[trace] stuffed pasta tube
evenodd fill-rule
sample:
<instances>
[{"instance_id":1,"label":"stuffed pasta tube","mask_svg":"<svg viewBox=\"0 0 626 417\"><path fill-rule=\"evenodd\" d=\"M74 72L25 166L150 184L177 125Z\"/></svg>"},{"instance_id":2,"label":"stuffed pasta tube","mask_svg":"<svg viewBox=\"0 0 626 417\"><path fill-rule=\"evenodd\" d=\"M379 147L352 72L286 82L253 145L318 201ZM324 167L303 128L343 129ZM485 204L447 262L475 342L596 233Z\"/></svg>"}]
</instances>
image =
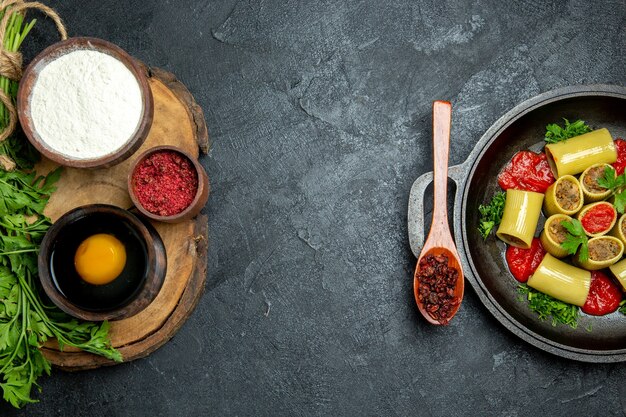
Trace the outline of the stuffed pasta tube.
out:
<instances>
[{"instance_id":1,"label":"stuffed pasta tube","mask_svg":"<svg viewBox=\"0 0 626 417\"><path fill-rule=\"evenodd\" d=\"M612 136L606 128L602 128L591 132L568 139L561 142L548 144L545 147L546 157L556 179L564 175L572 175L577 174L583 171L588 167L595 164L606 163L611 164L617 160L617 151L614 144Z\"/></svg>"},{"instance_id":2,"label":"stuffed pasta tube","mask_svg":"<svg viewBox=\"0 0 626 417\"><path fill-rule=\"evenodd\" d=\"M547 253L532 276L528 280L527 284L531 287L564 302L580 306L584 305L589 292L591 280L591 272L575 267L560 260Z\"/></svg>"},{"instance_id":3,"label":"stuffed pasta tube","mask_svg":"<svg viewBox=\"0 0 626 417\"><path fill-rule=\"evenodd\" d=\"M530 248L535 232L541 212L544 195L540 193L511 189L506 190L506 201L501 222L496 234L499 238L509 245L526 249Z\"/></svg>"}]
</instances>

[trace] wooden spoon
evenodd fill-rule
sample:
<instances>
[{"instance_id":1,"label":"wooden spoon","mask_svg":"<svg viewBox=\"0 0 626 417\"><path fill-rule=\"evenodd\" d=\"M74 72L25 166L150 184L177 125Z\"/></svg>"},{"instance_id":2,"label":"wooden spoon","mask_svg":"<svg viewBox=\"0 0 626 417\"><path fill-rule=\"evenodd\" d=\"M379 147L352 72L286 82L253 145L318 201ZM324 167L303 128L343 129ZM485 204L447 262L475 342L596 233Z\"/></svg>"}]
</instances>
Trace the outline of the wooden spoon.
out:
<instances>
[{"instance_id":1,"label":"wooden spoon","mask_svg":"<svg viewBox=\"0 0 626 417\"><path fill-rule=\"evenodd\" d=\"M414 295L419 310L428 322L437 325L445 325L456 314L464 294L464 278L458 253L449 228L447 212L447 197L448 163L451 123L451 103L444 101L434 101L433 106L433 136L434 170L434 204L431 228L418 260L414 276ZM459 301L451 309L448 317L444 319L436 319L428 312L419 297L420 280L419 282L420 260L429 255L439 256L444 255L448 257L448 267L458 270L458 276L454 293L453 300Z\"/></svg>"}]
</instances>

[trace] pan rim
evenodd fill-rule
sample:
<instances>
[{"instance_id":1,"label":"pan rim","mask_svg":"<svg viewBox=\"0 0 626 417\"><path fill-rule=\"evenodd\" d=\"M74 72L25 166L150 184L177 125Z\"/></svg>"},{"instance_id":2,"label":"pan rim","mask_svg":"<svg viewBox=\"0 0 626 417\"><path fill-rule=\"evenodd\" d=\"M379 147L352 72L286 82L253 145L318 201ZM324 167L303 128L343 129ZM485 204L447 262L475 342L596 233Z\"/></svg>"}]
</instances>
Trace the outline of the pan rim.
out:
<instances>
[{"instance_id":1,"label":"pan rim","mask_svg":"<svg viewBox=\"0 0 626 417\"><path fill-rule=\"evenodd\" d=\"M565 358L584 362L603 363L610 363L626 361L626 349L600 350L583 349L554 341L531 330L509 314L492 295L485 286L471 258L467 233L466 216L455 216L454 226L457 246L460 250L462 259L469 272L466 276L483 304L496 319L507 329L523 340L545 351ZM470 189L469 185L476 172L476 168L489 148L504 131L523 116L543 106L559 101L579 97L608 97L626 100L626 87L613 85L595 84L589 85L570 86L542 93L519 104L499 118L482 136L464 163L466 175L461 185L462 192L457 193L455 206L460 208L459 213L466 213Z\"/></svg>"}]
</instances>

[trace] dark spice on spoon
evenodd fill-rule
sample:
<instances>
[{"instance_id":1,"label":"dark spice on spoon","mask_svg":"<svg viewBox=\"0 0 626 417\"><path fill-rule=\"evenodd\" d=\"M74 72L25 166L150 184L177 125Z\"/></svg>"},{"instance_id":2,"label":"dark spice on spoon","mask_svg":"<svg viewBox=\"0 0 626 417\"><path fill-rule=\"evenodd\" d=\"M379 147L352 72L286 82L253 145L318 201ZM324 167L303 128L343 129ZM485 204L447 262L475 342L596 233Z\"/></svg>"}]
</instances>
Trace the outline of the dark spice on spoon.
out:
<instances>
[{"instance_id":1,"label":"dark spice on spoon","mask_svg":"<svg viewBox=\"0 0 626 417\"><path fill-rule=\"evenodd\" d=\"M460 302L459 298L455 297L455 290L458 277L458 271L454 268L448 267L448 257L445 255L427 255L420 260L419 267L419 291L418 296L428 314L434 319L444 324L449 321L451 313Z\"/></svg>"},{"instance_id":2,"label":"dark spice on spoon","mask_svg":"<svg viewBox=\"0 0 626 417\"><path fill-rule=\"evenodd\" d=\"M194 201L198 188L198 176L191 162L185 156L173 151L165 150L150 155L137 166L132 177L132 185L136 196L143 208L154 214L162 216L169 216L177 214L183 211Z\"/></svg>"}]
</instances>

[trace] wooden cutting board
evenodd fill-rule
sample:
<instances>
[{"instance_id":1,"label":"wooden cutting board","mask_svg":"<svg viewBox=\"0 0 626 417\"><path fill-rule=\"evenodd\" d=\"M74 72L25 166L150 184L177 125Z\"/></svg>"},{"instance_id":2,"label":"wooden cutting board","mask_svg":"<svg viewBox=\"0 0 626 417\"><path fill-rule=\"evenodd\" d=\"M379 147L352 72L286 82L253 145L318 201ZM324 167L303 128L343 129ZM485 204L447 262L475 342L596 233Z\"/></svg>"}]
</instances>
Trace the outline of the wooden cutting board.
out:
<instances>
[{"instance_id":1,"label":"wooden cutting board","mask_svg":"<svg viewBox=\"0 0 626 417\"><path fill-rule=\"evenodd\" d=\"M132 204L127 191L127 177L129 168L134 158L147 149L160 145L176 145L198 158L200 152L207 153L209 148L209 139L203 112L184 85L170 73L157 69L151 69L144 66L154 98L154 120L149 134L144 144L131 158L111 168L96 170L64 168L57 191L52 195L44 213L54 221L66 212L78 206L95 203L108 203L124 208L131 208ZM204 215L198 215L195 219L175 224L153 222L165 245L168 265L164 284L156 298L145 310L130 318L111 322L110 335L112 345L119 350L126 362L146 356L167 342L180 328L194 309L202 294L206 277L208 236L208 218ZM105 358L68 347L60 351L55 341L50 341L41 349L45 356L54 366L71 371L88 369L117 364ZM37 166L37 172L46 173L57 166L49 160L44 160Z\"/></svg>"}]
</instances>

